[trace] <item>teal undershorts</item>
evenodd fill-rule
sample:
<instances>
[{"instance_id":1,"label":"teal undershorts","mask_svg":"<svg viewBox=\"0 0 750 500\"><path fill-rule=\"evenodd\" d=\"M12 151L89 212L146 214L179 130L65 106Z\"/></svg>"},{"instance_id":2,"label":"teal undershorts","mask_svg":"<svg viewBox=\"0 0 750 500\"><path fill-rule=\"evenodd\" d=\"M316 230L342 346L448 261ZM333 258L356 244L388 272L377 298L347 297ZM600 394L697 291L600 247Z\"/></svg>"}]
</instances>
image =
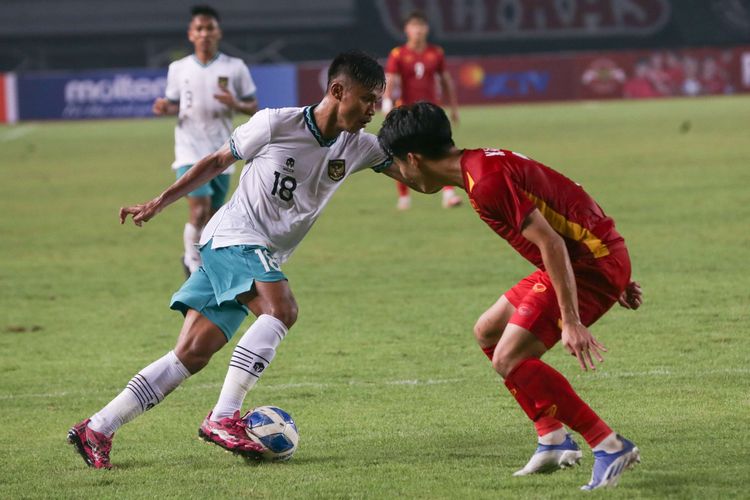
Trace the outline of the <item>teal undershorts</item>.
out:
<instances>
[{"instance_id":1,"label":"teal undershorts","mask_svg":"<svg viewBox=\"0 0 750 500\"><path fill-rule=\"evenodd\" d=\"M231 175L227 174L221 174L202 185L195 190L187 194L188 197L211 197L211 208L217 210L223 205L230 187ZM177 180L183 176L193 165L181 166L175 171Z\"/></svg>"},{"instance_id":2,"label":"teal undershorts","mask_svg":"<svg viewBox=\"0 0 750 500\"><path fill-rule=\"evenodd\" d=\"M229 341L249 313L248 308L236 300L237 295L252 290L255 282L274 282L287 280L276 261L265 247L248 245L237 245L211 250L211 240L200 249L202 265L197 271L193 273L171 299L170 308L182 312L185 316L190 308L195 310L204 316L221 329Z\"/></svg>"}]
</instances>

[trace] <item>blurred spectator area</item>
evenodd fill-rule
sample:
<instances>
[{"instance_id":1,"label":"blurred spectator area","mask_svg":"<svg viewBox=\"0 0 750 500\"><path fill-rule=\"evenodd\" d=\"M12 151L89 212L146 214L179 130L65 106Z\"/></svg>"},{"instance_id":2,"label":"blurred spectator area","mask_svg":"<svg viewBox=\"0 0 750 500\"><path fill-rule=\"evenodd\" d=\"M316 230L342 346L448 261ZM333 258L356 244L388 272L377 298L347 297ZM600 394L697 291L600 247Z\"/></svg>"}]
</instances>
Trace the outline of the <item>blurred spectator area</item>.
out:
<instances>
[{"instance_id":1,"label":"blurred spectator area","mask_svg":"<svg viewBox=\"0 0 750 500\"><path fill-rule=\"evenodd\" d=\"M162 67L191 50L185 36L191 4L208 3L220 11L225 36L221 49L252 64L327 60L343 49L359 48L383 59L393 46L402 43L401 22L405 13L416 7L425 11L431 23L431 40L443 46L448 56L485 56L573 51L650 50L677 50L681 48L747 45L750 41L750 0L524 0L512 2L501 0L197 0L0 0L0 71L13 71L131 67ZM689 61L683 70L692 71Z\"/></svg>"}]
</instances>

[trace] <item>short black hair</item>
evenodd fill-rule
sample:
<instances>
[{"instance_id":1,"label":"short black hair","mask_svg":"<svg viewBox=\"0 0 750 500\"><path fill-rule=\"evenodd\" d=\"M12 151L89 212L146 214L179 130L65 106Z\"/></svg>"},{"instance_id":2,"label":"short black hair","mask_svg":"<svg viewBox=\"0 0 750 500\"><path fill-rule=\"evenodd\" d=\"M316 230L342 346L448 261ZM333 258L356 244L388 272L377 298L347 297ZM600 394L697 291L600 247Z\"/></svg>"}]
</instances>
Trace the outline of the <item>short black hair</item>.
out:
<instances>
[{"instance_id":1,"label":"short black hair","mask_svg":"<svg viewBox=\"0 0 750 500\"><path fill-rule=\"evenodd\" d=\"M413 153L420 154L430 159L441 159L454 147L450 122L444 110L439 106L426 102L419 102L411 105L404 105L393 109L386 117L378 134L378 139L381 146L388 154L402 159L406 158L407 153Z\"/></svg>"},{"instance_id":2,"label":"short black hair","mask_svg":"<svg viewBox=\"0 0 750 500\"><path fill-rule=\"evenodd\" d=\"M220 21L219 14L215 9L210 6L206 5L194 5L191 10L191 19L197 16L205 16L213 18L218 22Z\"/></svg>"},{"instance_id":3,"label":"short black hair","mask_svg":"<svg viewBox=\"0 0 750 500\"><path fill-rule=\"evenodd\" d=\"M420 10L413 10L403 19L403 26L405 27L410 21L415 20L420 21L426 24L429 24L428 18L424 12Z\"/></svg>"},{"instance_id":4,"label":"short black hair","mask_svg":"<svg viewBox=\"0 0 750 500\"><path fill-rule=\"evenodd\" d=\"M360 51L350 51L341 53L332 61L328 71L328 87L334 78L340 75L345 75L351 78L369 90L385 90L385 75L383 67L372 57L365 53Z\"/></svg>"}]
</instances>

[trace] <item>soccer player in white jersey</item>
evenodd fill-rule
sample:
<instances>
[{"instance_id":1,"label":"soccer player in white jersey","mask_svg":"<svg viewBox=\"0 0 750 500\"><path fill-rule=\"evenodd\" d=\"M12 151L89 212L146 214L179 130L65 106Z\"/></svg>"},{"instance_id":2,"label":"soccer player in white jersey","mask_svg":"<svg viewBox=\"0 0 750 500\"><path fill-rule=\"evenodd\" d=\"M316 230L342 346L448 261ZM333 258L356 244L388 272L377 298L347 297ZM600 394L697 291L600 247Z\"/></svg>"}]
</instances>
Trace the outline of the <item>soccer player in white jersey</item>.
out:
<instances>
[{"instance_id":1,"label":"soccer player in white jersey","mask_svg":"<svg viewBox=\"0 0 750 500\"><path fill-rule=\"evenodd\" d=\"M372 117L385 85L384 70L376 61L360 52L340 54L329 66L327 92L318 105L301 108L268 109L258 112L245 124L236 129L227 144L195 164L193 168L152 201L120 209L121 224L130 216L139 227L173 202L220 173L236 160L247 160L238 187L229 202L216 213L203 232L200 250L203 264L172 297L171 308L182 312L186 318L174 349L136 374L120 394L96 414L71 428L67 437L90 467L110 468L109 454L115 430L158 403L188 377L205 367L212 355L227 343L250 311L258 318L236 344L218 401L199 428L199 436L228 450L252 457L264 449L248 438L240 412L245 396L274 358L278 346L297 319L297 304L280 266L293 252L343 181L356 172L370 168L401 181L406 181L380 147L375 136L362 131Z\"/></svg>"},{"instance_id":2,"label":"soccer player in white jersey","mask_svg":"<svg viewBox=\"0 0 750 500\"><path fill-rule=\"evenodd\" d=\"M175 131L175 158L172 167L178 178L185 174L198 160L214 152L226 142L232 131L232 119L235 112L251 115L255 113L258 105L255 96L256 88L247 66L241 59L228 56L218 51L222 34L219 24L219 15L212 7L197 6L192 9L192 15L188 30L188 39L194 44L194 53L169 65L165 97L156 99L152 111L157 115L179 115ZM234 169L233 163L220 175L187 194L190 215L183 232L184 253L182 260L187 274L194 272L200 265L200 256L196 247L202 230L208 220L224 203Z\"/></svg>"}]
</instances>

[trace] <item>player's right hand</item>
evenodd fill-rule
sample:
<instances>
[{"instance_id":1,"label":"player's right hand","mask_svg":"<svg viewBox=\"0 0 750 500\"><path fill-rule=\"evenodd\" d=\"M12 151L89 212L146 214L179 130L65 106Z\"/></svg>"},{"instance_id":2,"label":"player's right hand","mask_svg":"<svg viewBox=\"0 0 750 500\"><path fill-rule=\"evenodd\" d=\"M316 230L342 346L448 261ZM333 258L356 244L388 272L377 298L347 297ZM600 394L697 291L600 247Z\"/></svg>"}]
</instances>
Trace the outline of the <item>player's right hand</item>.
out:
<instances>
[{"instance_id":1,"label":"player's right hand","mask_svg":"<svg viewBox=\"0 0 750 500\"><path fill-rule=\"evenodd\" d=\"M639 283L631 281L618 299L618 303L625 308L635 310L639 308L643 303L642 290Z\"/></svg>"},{"instance_id":2,"label":"player's right hand","mask_svg":"<svg viewBox=\"0 0 750 500\"><path fill-rule=\"evenodd\" d=\"M156 115L162 115L167 113L168 109L169 101L165 98L160 97L155 100L152 107L152 112Z\"/></svg>"},{"instance_id":3,"label":"player's right hand","mask_svg":"<svg viewBox=\"0 0 750 500\"><path fill-rule=\"evenodd\" d=\"M125 207L120 207L119 215L120 223L124 224L127 219L128 215L131 215L136 226L141 227L144 222L147 222L155 216L160 211L159 204L159 200L157 199L148 202L148 203Z\"/></svg>"},{"instance_id":4,"label":"player's right hand","mask_svg":"<svg viewBox=\"0 0 750 500\"><path fill-rule=\"evenodd\" d=\"M587 327L579 322L569 324L563 324L561 338L561 343L564 349L577 358L577 359L582 370L586 371L590 368L594 371L596 368L594 358L600 363L604 361L602 353L607 351L606 347L597 340L590 332Z\"/></svg>"}]
</instances>

